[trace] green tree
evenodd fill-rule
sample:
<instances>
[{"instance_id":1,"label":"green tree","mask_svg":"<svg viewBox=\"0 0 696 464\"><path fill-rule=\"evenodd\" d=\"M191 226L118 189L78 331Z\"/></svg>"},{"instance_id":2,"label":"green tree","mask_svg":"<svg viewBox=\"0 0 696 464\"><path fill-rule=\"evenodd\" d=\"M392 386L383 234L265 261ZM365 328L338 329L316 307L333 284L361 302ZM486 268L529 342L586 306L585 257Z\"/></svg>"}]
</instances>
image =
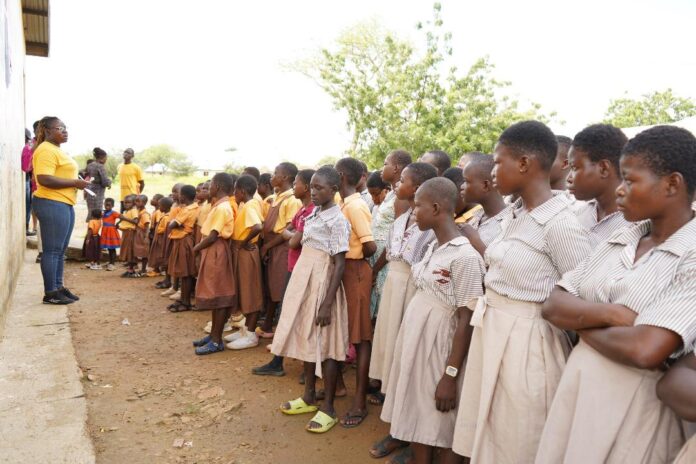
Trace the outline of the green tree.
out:
<instances>
[{"instance_id":1,"label":"green tree","mask_svg":"<svg viewBox=\"0 0 696 464\"><path fill-rule=\"evenodd\" d=\"M119 156L122 151L114 150L110 151L114 153L119 153L119 155L109 155L105 164L105 167L107 174L112 180L115 179L118 174L118 165L122 162L122 158ZM92 150L84 153L73 156L78 165L80 170L84 169L86 165L88 160L93 158Z\"/></svg>"},{"instance_id":2,"label":"green tree","mask_svg":"<svg viewBox=\"0 0 696 464\"><path fill-rule=\"evenodd\" d=\"M196 166L191 162L187 158L182 160L176 160L171 163L170 167L172 172L177 176L183 177L186 176L190 176L196 171Z\"/></svg>"},{"instance_id":3,"label":"green tree","mask_svg":"<svg viewBox=\"0 0 696 464\"><path fill-rule=\"evenodd\" d=\"M621 128L671 123L696 115L696 102L692 99L675 96L670 88L662 92L657 91L643 95L638 99L632 99L627 97L616 99L611 101L605 115L604 123L611 124Z\"/></svg>"},{"instance_id":4,"label":"green tree","mask_svg":"<svg viewBox=\"0 0 696 464\"><path fill-rule=\"evenodd\" d=\"M175 166L186 166L186 163L193 165L189 162L188 163L187 155L178 151L169 145L165 144L159 144L147 148L139 152L135 156L135 161L144 168L152 166L156 164L163 164L167 170L175 170ZM192 170L196 170L194 166Z\"/></svg>"},{"instance_id":5,"label":"green tree","mask_svg":"<svg viewBox=\"0 0 696 464\"><path fill-rule=\"evenodd\" d=\"M291 68L312 78L332 98L335 109L345 113L352 140L346 152L363 160L373 168L381 165L387 153L395 148L405 148L417 156L430 149L442 149L455 156L473 150L490 151L501 131L514 121L531 118L547 120L536 103L523 111L518 101L500 94L511 84L492 78L493 66L487 58L478 59L462 77L455 65L446 67L453 54L450 42L451 34L442 32L443 23L440 4L434 4L434 19L418 26L425 36L425 50L420 52L410 44L384 29L374 21L359 24L340 35L333 49L322 49L318 56L293 64Z\"/></svg>"}]
</instances>

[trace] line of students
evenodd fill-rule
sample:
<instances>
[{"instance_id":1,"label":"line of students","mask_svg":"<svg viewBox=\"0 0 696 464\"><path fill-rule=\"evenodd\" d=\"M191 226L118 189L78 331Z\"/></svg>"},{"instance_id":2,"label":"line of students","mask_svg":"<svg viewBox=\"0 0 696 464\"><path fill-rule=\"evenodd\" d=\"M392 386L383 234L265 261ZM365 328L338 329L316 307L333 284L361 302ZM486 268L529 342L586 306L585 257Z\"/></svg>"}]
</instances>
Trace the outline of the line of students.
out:
<instances>
[{"instance_id":1,"label":"line of students","mask_svg":"<svg viewBox=\"0 0 696 464\"><path fill-rule=\"evenodd\" d=\"M256 178L217 174L210 185L211 209L200 225L201 241L186 238L196 229L195 188L177 186L169 221L168 275L180 279L183 298L172 307L173 312L191 308L187 297L197 273L195 292L197 309L214 309L210 335L194 342L198 355L222 351L224 323L237 311L246 315L246 326L225 338L235 350L258 345L258 335L273 336L271 362L252 371L260 375L283 375L284 356L304 362L304 394L279 406L284 415L313 414L305 429L322 434L339 423L346 428L358 426L368 414L368 403L385 403L380 417L390 424L390 434L369 449L374 458L397 452L390 462L451 463L604 462L673 462L688 436L676 413L693 421L693 352L696 341L696 224L692 205L696 183L696 138L687 131L666 125L647 130L628 142L620 130L604 124L587 127L571 141L559 140L543 123L527 121L512 125L501 134L492 155L468 154L460 168L449 169L435 151L413 163L410 154L397 150L386 156L380 182L369 180L359 161L346 157L333 166L299 172L290 162L277 166L271 181L278 194L269 201L257 197ZM333 399L345 390L340 368L354 346L357 366L355 397L340 420ZM567 173L568 191L551 188L554 169ZM694 440L682 451L681 463L694 458ZM276 305L283 303L275 334L271 334ZM256 329L261 308L267 311L263 327ZM367 191L375 205L372 213L362 192ZM316 377L323 378L324 391L316 390ZM202 254L198 267L192 256Z\"/></svg>"}]
</instances>

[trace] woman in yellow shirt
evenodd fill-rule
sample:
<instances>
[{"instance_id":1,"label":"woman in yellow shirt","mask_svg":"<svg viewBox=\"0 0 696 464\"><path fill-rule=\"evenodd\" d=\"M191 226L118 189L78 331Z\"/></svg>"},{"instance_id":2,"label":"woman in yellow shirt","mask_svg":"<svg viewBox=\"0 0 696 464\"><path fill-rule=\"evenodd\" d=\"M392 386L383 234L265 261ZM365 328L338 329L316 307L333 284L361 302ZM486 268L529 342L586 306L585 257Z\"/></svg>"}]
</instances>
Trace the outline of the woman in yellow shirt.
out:
<instances>
[{"instance_id":1,"label":"woman in yellow shirt","mask_svg":"<svg viewBox=\"0 0 696 464\"><path fill-rule=\"evenodd\" d=\"M43 304L70 304L80 299L64 287L63 276L64 254L68 246L75 220L74 207L77 197L77 189L83 189L89 185L88 181L78 178L78 166L73 159L61 151L60 145L68 141L68 133L64 123L58 117L44 117L39 123L36 136L37 140L32 163L38 189L34 192L32 206L40 224L43 253L41 264L45 293Z\"/></svg>"}]
</instances>

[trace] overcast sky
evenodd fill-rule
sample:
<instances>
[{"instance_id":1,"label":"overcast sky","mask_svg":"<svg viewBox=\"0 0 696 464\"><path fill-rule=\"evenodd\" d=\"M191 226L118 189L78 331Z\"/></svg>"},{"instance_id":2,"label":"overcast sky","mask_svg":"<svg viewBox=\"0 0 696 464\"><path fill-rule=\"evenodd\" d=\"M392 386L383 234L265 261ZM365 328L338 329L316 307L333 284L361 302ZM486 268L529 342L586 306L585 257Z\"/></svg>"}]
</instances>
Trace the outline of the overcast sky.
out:
<instances>
[{"instance_id":1,"label":"overcast sky","mask_svg":"<svg viewBox=\"0 0 696 464\"><path fill-rule=\"evenodd\" d=\"M425 0L278 1L172 0L52 0L51 5L51 53L49 58L28 57L26 67L27 125L44 115L59 115L70 129L70 142L63 147L74 155L98 146L110 150L131 146L137 151L154 144L167 143L187 153L198 167L217 167L229 161L242 165L272 166L283 158L307 165L326 155L341 156L349 141L343 115L333 110L330 100L316 84L301 75L284 70L282 65L330 45L341 31L362 20L375 18L387 28L418 45L422 42L414 25L431 17L432 2ZM479 56L488 55L496 67L495 76L512 82L512 91L522 101L538 101L546 111L556 111L565 126L554 125L554 131L571 136L585 125L601 119L610 99L627 92L631 96L671 87L678 95L696 98L696 56L693 52L693 19L696 15L696 2L687 0L639 1L443 1L444 28L453 32L454 61L464 71ZM230 146L239 149L233 154L223 151Z\"/></svg>"}]
</instances>

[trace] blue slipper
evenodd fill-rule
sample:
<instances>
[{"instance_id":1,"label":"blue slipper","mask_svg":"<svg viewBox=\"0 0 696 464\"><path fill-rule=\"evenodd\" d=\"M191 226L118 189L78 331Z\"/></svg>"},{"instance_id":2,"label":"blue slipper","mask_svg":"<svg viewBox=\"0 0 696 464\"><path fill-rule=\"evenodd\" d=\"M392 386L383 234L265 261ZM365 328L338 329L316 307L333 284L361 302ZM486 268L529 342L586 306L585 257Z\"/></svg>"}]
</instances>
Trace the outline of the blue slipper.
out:
<instances>
[{"instance_id":1,"label":"blue slipper","mask_svg":"<svg viewBox=\"0 0 696 464\"><path fill-rule=\"evenodd\" d=\"M195 351L196 355L204 355L211 354L222 351L225 349L224 343L216 343L209 341L206 345L196 348Z\"/></svg>"},{"instance_id":2,"label":"blue slipper","mask_svg":"<svg viewBox=\"0 0 696 464\"><path fill-rule=\"evenodd\" d=\"M211 341L211 336L209 335L206 336L200 339L193 341L193 346L196 347L201 347L207 344Z\"/></svg>"}]
</instances>

